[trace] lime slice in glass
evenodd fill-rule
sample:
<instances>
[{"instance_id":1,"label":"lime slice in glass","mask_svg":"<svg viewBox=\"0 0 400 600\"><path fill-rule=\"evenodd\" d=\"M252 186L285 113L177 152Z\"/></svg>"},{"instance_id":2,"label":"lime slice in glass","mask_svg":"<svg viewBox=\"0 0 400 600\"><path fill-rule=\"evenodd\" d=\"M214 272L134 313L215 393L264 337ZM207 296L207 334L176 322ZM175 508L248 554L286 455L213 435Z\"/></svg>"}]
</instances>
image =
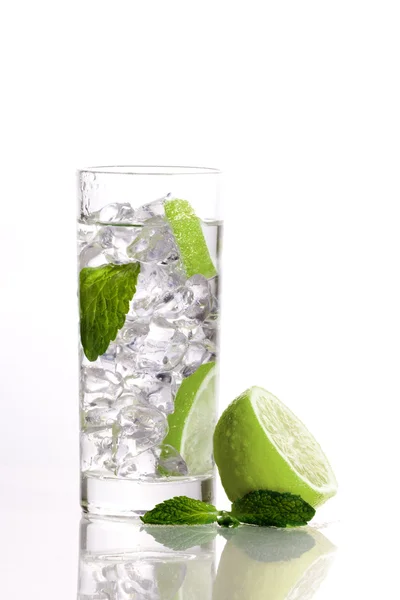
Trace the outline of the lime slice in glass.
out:
<instances>
[{"instance_id":1,"label":"lime slice in glass","mask_svg":"<svg viewBox=\"0 0 400 600\"><path fill-rule=\"evenodd\" d=\"M254 490L266 489L297 494L314 507L320 505L337 492L337 482L327 459L316 440L303 424L286 406L270 393L259 387L252 387L236 399L223 413L216 427L214 437L214 454L224 488L231 502Z\"/></svg>"},{"instance_id":2,"label":"lime slice in glass","mask_svg":"<svg viewBox=\"0 0 400 600\"><path fill-rule=\"evenodd\" d=\"M201 226L199 219L188 201L181 199L166 200L164 204L165 213L177 243L186 272L188 278L196 274L200 274L209 279L215 276L217 272L211 258Z\"/></svg>"},{"instance_id":3,"label":"lime slice in glass","mask_svg":"<svg viewBox=\"0 0 400 600\"><path fill-rule=\"evenodd\" d=\"M202 365L190 376L184 379L178 390L175 400L173 413L168 416L169 432L165 439L163 444L169 444L177 449L187 464L189 475L203 475L212 470L212 439L216 418L216 367L214 362Z\"/></svg>"}]
</instances>

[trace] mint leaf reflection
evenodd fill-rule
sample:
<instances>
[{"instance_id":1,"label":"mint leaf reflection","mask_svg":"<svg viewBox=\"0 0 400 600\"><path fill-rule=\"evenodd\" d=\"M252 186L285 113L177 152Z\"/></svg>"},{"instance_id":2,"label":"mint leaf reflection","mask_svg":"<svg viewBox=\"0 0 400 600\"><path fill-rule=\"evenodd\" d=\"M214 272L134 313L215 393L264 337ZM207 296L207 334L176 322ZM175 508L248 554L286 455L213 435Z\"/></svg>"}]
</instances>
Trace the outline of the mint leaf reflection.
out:
<instances>
[{"instance_id":1,"label":"mint leaf reflection","mask_svg":"<svg viewBox=\"0 0 400 600\"><path fill-rule=\"evenodd\" d=\"M144 525L143 530L154 538L156 542L160 543L165 547L175 551L184 551L191 548L208 544L214 540L217 535L217 528L213 525L195 525L191 526L181 525L174 526L152 525Z\"/></svg>"},{"instance_id":2,"label":"mint leaf reflection","mask_svg":"<svg viewBox=\"0 0 400 600\"><path fill-rule=\"evenodd\" d=\"M262 562L288 561L294 558L300 557L303 553L308 551L315 545L315 541L311 535L304 530L296 529L288 529L262 528L250 526L242 526L237 529L237 531L229 530L221 532L224 537L248 555L251 559Z\"/></svg>"}]
</instances>

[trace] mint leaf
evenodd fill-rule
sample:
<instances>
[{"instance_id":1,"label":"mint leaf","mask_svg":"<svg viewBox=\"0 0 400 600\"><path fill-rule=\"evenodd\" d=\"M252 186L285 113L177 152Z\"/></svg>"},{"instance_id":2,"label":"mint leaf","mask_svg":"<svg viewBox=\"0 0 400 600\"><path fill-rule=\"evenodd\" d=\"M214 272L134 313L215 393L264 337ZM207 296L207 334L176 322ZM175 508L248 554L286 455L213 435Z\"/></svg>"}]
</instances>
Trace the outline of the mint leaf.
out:
<instances>
[{"instance_id":1,"label":"mint leaf","mask_svg":"<svg viewBox=\"0 0 400 600\"><path fill-rule=\"evenodd\" d=\"M274 491L263 490L249 492L241 499L236 500L232 505L232 515L242 522L262 526L274 526L281 527L306 525L309 520L314 516L315 510L299 496L288 493L282 493Z\"/></svg>"},{"instance_id":2,"label":"mint leaf","mask_svg":"<svg viewBox=\"0 0 400 600\"><path fill-rule=\"evenodd\" d=\"M225 511L219 511L217 519L218 524L222 527L231 528L235 528L239 526L240 525L240 521L234 517L229 512Z\"/></svg>"},{"instance_id":3,"label":"mint leaf","mask_svg":"<svg viewBox=\"0 0 400 600\"><path fill-rule=\"evenodd\" d=\"M192 499L185 496L178 496L156 505L154 509L145 513L141 518L144 523L148 524L181 525L208 524L216 521L218 512L214 506L201 501Z\"/></svg>"},{"instance_id":4,"label":"mint leaf","mask_svg":"<svg viewBox=\"0 0 400 600\"><path fill-rule=\"evenodd\" d=\"M124 324L126 315L129 309L129 303L135 293L137 280L140 269L139 263L130 263L121 265L111 264L94 268L86 267L81 270L79 279L80 287L80 327L81 341L85 355L90 361L94 361L107 350L110 342L115 339L118 331Z\"/></svg>"},{"instance_id":5,"label":"mint leaf","mask_svg":"<svg viewBox=\"0 0 400 600\"><path fill-rule=\"evenodd\" d=\"M180 527L171 527L169 524L164 526L159 524L155 525L147 524L143 528L146 532L152 535L154 539L165 547L177 551L182 551L209 543L214 540L217 535L217 529L214 524L204 525L196 525Z\"/></svg>"}]
</instances>

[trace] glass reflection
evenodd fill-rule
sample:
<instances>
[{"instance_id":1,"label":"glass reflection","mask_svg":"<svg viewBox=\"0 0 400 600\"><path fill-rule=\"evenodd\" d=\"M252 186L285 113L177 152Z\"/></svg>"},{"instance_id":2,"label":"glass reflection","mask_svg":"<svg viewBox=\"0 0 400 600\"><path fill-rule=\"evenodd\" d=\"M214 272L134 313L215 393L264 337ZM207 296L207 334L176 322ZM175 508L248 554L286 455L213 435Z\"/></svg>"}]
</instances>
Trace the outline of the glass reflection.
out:
<instances>
[{"instance_id":1,"label":"glass reflection","mask_svg":"<svg viewBox=\"0 0 400 600\"><path fill-rule=\"evenodd\" d=\"M80 526L80 549L78 595L78 600L212 600L213 583L215 576L215 546L214 539L217 535L216 526L179 527L145 526L139 520L83 517Z\"/></svg>"},{"instance_id":2,"label":"glass reflection","mask_svg":"<svg viewBox=\"0 0 400 600\"><path fill-rule=\"evenodd\" d=\"M165 526L143 525L140 520L90 517L85 516L80 522L80 547L78 600L295 600L311 600L327 573L335 550L333 544L319 531L310 527L294 529L280 529L243 526L233 530L220 528L214 525L200 526ZM215 576L215 538L220 535L226 540Z\"/></svg>"}]
</instances>

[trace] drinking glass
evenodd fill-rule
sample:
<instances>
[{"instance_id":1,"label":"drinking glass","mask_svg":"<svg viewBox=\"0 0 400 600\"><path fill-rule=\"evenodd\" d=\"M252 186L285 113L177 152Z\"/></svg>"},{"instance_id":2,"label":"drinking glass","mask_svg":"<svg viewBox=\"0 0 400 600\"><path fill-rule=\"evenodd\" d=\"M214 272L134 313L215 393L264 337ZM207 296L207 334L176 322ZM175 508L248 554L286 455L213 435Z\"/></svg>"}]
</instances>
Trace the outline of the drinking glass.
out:
<instances>
[{"instance_id":1,"label":"drinking glass","mask_svg":"<svg viewBox=\"0 0 400 600\"><path fill-rule=\"evenodd\" d=\"M214 464L212 454L212 437L216 419L217 393L219 298L219 266L222 226L219 204L219 170L194 167L114 166L89 168L78 171L78 276L80 331L79 353L80 385L81 502L84 511L101 515L139 515L166 499L180 494L208 502L213 500Z\"/></svg>"}]
</instances>

